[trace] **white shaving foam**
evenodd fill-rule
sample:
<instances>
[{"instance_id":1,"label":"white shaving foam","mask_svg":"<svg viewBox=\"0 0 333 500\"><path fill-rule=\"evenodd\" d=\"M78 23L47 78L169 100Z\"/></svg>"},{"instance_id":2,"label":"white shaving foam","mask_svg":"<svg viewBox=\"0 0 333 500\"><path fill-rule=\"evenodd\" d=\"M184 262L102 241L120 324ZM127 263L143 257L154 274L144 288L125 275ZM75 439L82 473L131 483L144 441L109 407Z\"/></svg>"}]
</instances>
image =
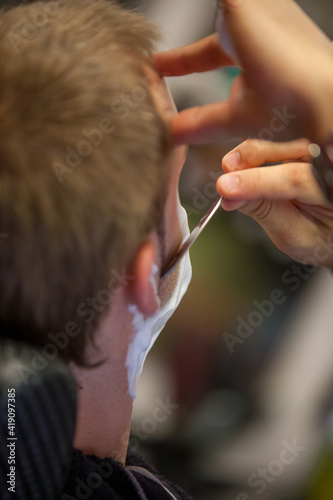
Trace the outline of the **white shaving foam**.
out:
<instances>
[{"instance_id":1,"label":"white shaving foam","mask_svg":"<svg viewBox=\"0 0 333 500\"><path fill-rule=\"evenodd\" d=\"M132 399L136 398L138 380L143 368L145 359L165 325L177 308L181 300L186 292L192 277L192 269L188 253L181 260L179 264L171 274L165 278L170 283L177 278L171 296L162 306L158 296L157 283L155 278L159 270L156 264L152 267L150 281L155 292L156 298L159 302L159 309L151 317L146 317L141 313L136 305L129 305L129 311L132 316L133 332L133 338L128 350L126 364L128 375L128 392ZM178 216L183 237L183 241L190 233L185 209L178 203Z\"/></svg>"},{"instance_id":2,"label":"white shaving foam","mask_svg":"<svg viewBox=\"0 0 333 500\"><path fill-rule=\"evenodd\" d=\"M159 269L156 263L153 263L150 276L150 283L154 291L156 301L160 307L160 299L158 295L158 289L156 277L158 275L159 271Z\"/></svg>"},{"instance_id":3,"label":"white shaving foam","mask_svg":"<svg viewBox=\"0 0 333 500\"><path fill-rule=\"evenodd\" d=\"M132 323L133 321L134 334L133 339L129 347L126 361L126 365L128 372L128 391L132 399L134 400L136 396L138 379L142 371L143 364L151 341L151 332L149 332L149 325L145 323L143 314L138 309L136 305L129 306L129 311L133 317Z\"/></svg>"}]
</instances>

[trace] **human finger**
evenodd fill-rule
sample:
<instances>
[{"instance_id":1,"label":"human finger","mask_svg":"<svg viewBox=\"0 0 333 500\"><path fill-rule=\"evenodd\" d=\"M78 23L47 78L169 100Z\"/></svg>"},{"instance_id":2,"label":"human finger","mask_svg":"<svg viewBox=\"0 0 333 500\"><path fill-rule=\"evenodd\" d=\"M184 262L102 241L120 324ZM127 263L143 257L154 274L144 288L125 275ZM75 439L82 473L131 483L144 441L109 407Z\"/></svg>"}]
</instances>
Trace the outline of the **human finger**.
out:
<instances>
[{"instance_id":1,"label":"human finger","mask_svg":"<svg viewBox=\"0 0 333 500\"><path fill-rule=\"evenodd\" d=\"M332 109L328 104L332 99L332 45L329 39L293 0L274 1L270 0L223 0L224 9L223 22L227 27L227 31L233 42L233 46L247 79L248 84L255 89L268 109L285 107L294 114L301 133L289 138L307 137L316 142L320 142L331 133Z\"/></svg>"},{"instance_id":2,"label":"human finger","mask_svg":"<svg viewBox=\"0 0 333 500\"><path fill-rule=\"evenodd\" d=\"M204 72L217 69L226 66L234 66L234 62L232 58L223 51L220 45L218 35L213 33L212 35L184 47L174 49L164 52L155 55L155 60L156 68L162 76L182 76L197 72Z\"/></svg>"},{"instance_id":3,"label":"human finger","mask_svg":"<svg viewBox=\"0 0 333 500\"><path fill-rule=\"evenodd\" d=\"M187 109L182 111L173 118L171 125L171 131L175 142L179 144L205 144L236 137L246 137L257 133L269 124L270 115L262 105L254 92L246 86L246 83L240 74L233 82L230 94L229 99L225 101Z\"/></svg>"},{"instance_id":4,"label":"human finger","mask_svg":"<svg viewBox=\"0 0 333 500\"><path fill-rule=\"evenodd\" d=\"M267 163L275 163L297 161L310 161L309 146L311 142L306 139L300 139L288 142L280 143L256 139L248 139L236 147L225 156L222 161L222 169L226 172L258 167Z\"/></svg>"},{"instance_id":5,"label":"human finger","mask_svg":"<svg viewBox=\"0 0 333 500\"><path fill-rule=\"evenodd\" d=\"M304 163L290 163L268 167L249 169L225 174L220 177L217 182L217 191L228 200L247 201L260 199L279 200L294 200L311 205L329 206L327 201L312 173L312 165Z\"/></svg>"}]
</instances>

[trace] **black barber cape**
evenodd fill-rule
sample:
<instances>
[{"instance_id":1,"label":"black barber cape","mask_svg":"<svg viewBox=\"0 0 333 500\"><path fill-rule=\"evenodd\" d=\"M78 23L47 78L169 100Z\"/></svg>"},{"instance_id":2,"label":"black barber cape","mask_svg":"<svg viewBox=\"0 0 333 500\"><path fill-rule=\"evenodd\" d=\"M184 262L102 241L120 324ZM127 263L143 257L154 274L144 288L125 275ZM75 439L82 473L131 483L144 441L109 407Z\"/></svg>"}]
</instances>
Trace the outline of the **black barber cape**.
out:
<instances>
[{"instance_id":1,"label":"black barber cape","mask_svg":"<svg viewBox=\"0 0 333 500\"><path fill-rule=\"evenodd\" d=\"M85 455L74 448L72 462L59 500L157 500L192 500L189 495L176 486L168 482L143 460L139 455L129 452L127 456L126 467L111 458L101 459L92 455Z\"/></svg>"}]
</instances>

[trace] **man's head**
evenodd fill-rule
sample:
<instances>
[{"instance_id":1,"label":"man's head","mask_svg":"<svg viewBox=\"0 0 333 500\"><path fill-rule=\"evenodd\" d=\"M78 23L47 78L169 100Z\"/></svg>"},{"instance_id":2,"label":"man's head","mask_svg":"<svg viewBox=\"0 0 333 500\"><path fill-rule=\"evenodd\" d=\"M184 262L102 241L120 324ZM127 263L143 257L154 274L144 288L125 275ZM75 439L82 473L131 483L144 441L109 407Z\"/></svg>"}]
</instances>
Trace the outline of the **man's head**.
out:
<instances>
[{"instance_id":1,"label":"man's head","mask_svg":"<svg viewBox=\"0 0 333 500\"><path fill-rule=\"evenodd\" d=\"M155 229L163 234L163 217L170 179L170 143L166 125L155 105L150 89L154 86L150 78L153 44L156 34L148 22L106 0L70 0L57 3L37 3L0 14L0 231L9 235L0 249L0 322L20 338L42 344L49 343L49 333L64 332L62 356L79 364L83 363L87 334L92 332L118 286L126 286L125 280L132 278L125 273L139 250ZM178 243L171 234L166 252Z\"/></svg>"}]
</instances>

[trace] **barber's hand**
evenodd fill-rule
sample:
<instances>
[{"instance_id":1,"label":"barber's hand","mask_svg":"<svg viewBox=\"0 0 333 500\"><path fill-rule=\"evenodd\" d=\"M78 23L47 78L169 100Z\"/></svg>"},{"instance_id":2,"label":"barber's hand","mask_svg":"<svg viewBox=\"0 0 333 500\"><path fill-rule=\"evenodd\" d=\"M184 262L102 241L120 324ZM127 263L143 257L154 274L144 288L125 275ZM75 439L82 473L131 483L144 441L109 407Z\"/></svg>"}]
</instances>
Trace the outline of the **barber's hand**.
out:
<instances>
[{"instance_id":1,"label":"barber's hand","mask_svg":"<svg viewBox=\"0 0 333 500\"><path fill-rule=\"evenodd\" d=\"M222 168L226 173L217 181L217 188L220 194L225 196L226 200L223 204L223 208L228 211L237 209L256 220L264 229L275 245L283 252L298 262L308 263L314 261L318 264L333 268L333 204L328 203L317 184L311 172L311 166L308 162L308 140L298 140L287 143L273 143L265 141L247 140L225 156L222 162ZM285 162L278 165L261 167L265 163ZM323 252L321 245L324 240L329 252Z\"/></svg>"},{"instance_id":2,"label":"barber's hand","mask_svg":"<svg viewBox=\"0 0 333 500\"><path fill-rule=\"evenodd\" d=\"M333 48L329 40L293 0L225 0L220 2L223 10L223 29L233 41L234 57L221 48L218 33L188 46L157 55L156 60L158 70L164 75L177 76L197 72L202 72L232 65L240 65L243 71L234 81L228 101L182 111L174 120L172 127L176 142L193 143L199 144L232 137L248 137L252 135L276 141L307 137L314 142L320 142L330 135L333 124Z\"/></svg>"}]
</instances>

